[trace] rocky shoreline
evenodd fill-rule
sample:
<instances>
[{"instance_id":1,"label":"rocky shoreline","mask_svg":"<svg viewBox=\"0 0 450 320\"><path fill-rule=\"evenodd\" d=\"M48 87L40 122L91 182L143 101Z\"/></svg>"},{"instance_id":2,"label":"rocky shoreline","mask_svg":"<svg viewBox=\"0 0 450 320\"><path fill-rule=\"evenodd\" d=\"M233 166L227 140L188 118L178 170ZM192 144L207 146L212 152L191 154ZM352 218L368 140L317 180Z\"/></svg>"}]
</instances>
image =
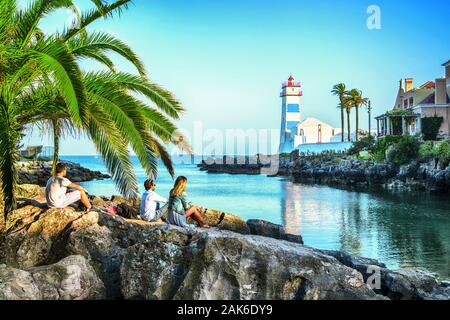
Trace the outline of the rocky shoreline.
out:
<instances>
[{"instance_id":1,"label":"rocky shoreline","mask_svg":"<svg viewBox=\"0 0 450 320\"><path fill-rule=\"evenodd\" d=\"M43 187L25 185L20 187L20 208L10 215L0 237L0 299L229 299L299 299L303 300L336 299L387 300L450 299L450 283L441 281L435 276L424 272L411 270L389 270L383 264L371 259L356 257L339 251L319 250L303 245L301 237L285 234L282 227L260 220L245 221L229 213L221 227L210 230L197 228L185 229L161 223L149 223L138 220L129 220L99 212L82 213L75 208L57 209L46 209L43 197ZM120 196L111 198L99 197L91 198L100 207L124 201ZM220 215L220 211L205 209L208 221L214 223ZM371 289L372 274L378 275L379 287Z\"/></svg>"},{"instance_id":2,"label":"rocky shoreline","mask_svg":"<svg viewBox=\"0 0 450 320\"><path fill-rule=\"evenodd\" d=\"M20 162L18 166L19 183L24 184L35 184L41 186L45 186L51 174L52 164L51 162L35 161L28 161L24 162ZM68 177L71 181L76 183L81 182L96 180L108 179L112 177L99 171L93 171L78 164L68 161L61 161L67 164Z\"/></svg>"},{"instance_id":3,"label":"rocky shoreline","mask_svg":"<svg viewBox=\"0 0 450 320\"><path fill-rule=\"evenodd\" d=\"M295 183L317 183L335 186L366 188L373 187L382 187L386 189L411 191L412 190L442 193L450 193L450 166L444 168L435 160L427 162L415 162L399 167L385 163L377 163L366 160L359 160L353 157L343 156L338 157L328 156L302 157L292 161L286 158L279 158L279 160L274 156L274 161L279 161L277 173L271 176L283 176L291 178ZM220 161L210 161L208 165L204 160L199 166L201 170L213 173L246 174L264 174L263 170L268 168L266 164L235 164L231 161L226 164Z\"/></svg>"}]
</instances>

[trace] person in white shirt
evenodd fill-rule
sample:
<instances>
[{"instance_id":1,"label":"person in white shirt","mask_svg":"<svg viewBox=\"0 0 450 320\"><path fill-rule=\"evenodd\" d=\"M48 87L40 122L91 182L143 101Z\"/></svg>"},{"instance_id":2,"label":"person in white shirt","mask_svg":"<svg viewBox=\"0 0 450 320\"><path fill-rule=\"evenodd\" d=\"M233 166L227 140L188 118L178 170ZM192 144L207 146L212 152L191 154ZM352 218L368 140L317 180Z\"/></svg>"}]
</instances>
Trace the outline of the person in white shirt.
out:
<instances>
[{"instance_id":1,"label":"person in white shirt","mask_svg":"<svg viewBox=\"0 0 450 320\"><path fill-rule=\"evenodd\" d=\"M66 164L62 163L58 163L56 167L56 175L54 179L52 177L47 181L45 194L46 194L47 205L51 208L64 208L70 205L79 201L86 207L87 211L89 211L93 208L88 199L87 193L84 188L78 185L73 183L68 179L66 177L67 173L67 169ZM74 189L74 191L66 191L69 189Z\"/></svg>"},{"instance_id":2,"label":"person in white shirt","mask_svg":"<svg viewBox=\"0 0 450 320\"><path fill-rule=\"evenodd\" d=\"M159 221L163 217L164 217L168 207L167 205L168 199L159 195L155 192L156 184L153 180L150 179L145 181L144 186L146 191L142 194L140 209L140 217L144 220L150 222L154 222ZM161 202L165 204L164 206L161 206Z\"/></svg>"}]
</instances>

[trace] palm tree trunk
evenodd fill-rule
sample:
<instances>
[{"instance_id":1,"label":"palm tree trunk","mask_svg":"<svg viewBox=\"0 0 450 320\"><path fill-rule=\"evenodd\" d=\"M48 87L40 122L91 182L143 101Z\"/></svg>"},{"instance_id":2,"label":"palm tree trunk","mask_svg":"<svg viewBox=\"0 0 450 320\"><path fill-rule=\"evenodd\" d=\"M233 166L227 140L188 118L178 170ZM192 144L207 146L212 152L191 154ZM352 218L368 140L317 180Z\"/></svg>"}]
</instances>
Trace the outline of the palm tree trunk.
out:
<instances>
[{"instance_id":1,"label":"palm tree trunk","mask_svg":"<svg viewBox=\"0 0 450 320\"><path fill-rule=\"evenodd\" d=\"M52 119L53 135L54 151L52 167L52 178L55 179L56 175L56 168L59 158L59 152L60 132L60 125L61 127L60 121L56 119Z\"/></svg>"},{"instance_id":2,"label":"palm tree trunk","mask_svg":"<svg viewBox=\"0 0 450 320\"><path fill-rule=\"evenodd\" d=\"M355 140L358 141L358 137L359 123L359 108L356 104L355 108L356 110L356 125L355 123L356 129L355 136Z\"/></svg>"},{"instance_id":3,"label":"palm tree trunk","mask_svg":"<svg viewBox=\"0 0 450 320\"><path fill-rule=\"evenodd\" d=\"M351 111L347 110L347 122L348 134L347 132L348 136L348 141L351 142L351 127L350 112Z\"/></svg>"},{"instance_id":4,"label":"palm tree trunk","mask_svg":"<svg viewBox=\"0 0 450 320\"><path fill-rule=\"evenodd\" d=\"M20 134L18 128L11 123L9 117L7 107L2 105L0 109L0 119L1 123L0 128L0 135L3 139L0 139L0 165L1 189L4 206L4 215L5 223L9 213L17 208L16 197L16 189L18 178L17 166L18 158L18 146L20 142Z\"/></svg>"},{"instance_id":5,"label":"palm tree trunk","mask_svg":"<svg viewBox=\"0 0 450 320\"><path fill-rule=\"evenodd\" d=\"M341 137L341 141L344 142L345 138L345 119L344 119L345 117L344 112L343 103L341 100L341 130L342 128Z\"/></svg>"}]
</instances>

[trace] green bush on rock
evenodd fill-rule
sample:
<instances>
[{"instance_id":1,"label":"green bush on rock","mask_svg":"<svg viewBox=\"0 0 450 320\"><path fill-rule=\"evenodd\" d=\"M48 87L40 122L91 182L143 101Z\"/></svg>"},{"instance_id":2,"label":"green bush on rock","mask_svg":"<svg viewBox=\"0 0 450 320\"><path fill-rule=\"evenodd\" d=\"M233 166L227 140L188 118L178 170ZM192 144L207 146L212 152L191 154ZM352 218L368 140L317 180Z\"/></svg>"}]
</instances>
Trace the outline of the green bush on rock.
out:
<instances>
[{"instance_id":1,"label":"green bush on rock","mask_svg":"<svg viewBox=\"0 0 450 320\"><path fill-rule=\"evenodd\" d=\"M352 147L348 150L348 154L351 155L359 155L360 152L365 151L370 151L374 148L375 144L375 139L373 136L369 135L362 138L358 141L353 142Z\"/></svg>"},{"instance_id":2,"label":"green bush on rock","mask_svg":"<svg viewBox=\"0 0 450 320\"><path fill-rule=\"evenodd\" d=\"M435 148L435 154L439 161L445 166L447 166L450 162L450 139L448 139L440 142L436 144Z\"/></svg>"},{"instance_id":3,"label":"green bush on rock","mask_svg":"<svg viewBox=\"0 0 450 320\"><path fill-rule=\"evenodd\" d=\"M372 151L372 157L374 161L378 162L382 161L386 159L386 153L389 146L394 144L400 141L402 137L403 136L386 136L386 137L379 139L372 148L371 153Z\"/></svg>"},{"instance_id":4,"label":"green bush on rock","mask_svg":"<svg viewBox=\"0 0 450 320\"><path fill-rule=\"evenodd\" d=\"M443 167L448 166L450 162L450 138L437 143L430 141L426 141L420 145L419 151L421 161L426 161L435 158L441 163Z\"/></svg>"},{"instance_id":5,"label":"green bush on rock","mask_svg":"<svg viewBox=\"0 0 450 320\"><path fill-rule=\"evenodd\" d=\"M386 159L388 162L398 166L403 165L408 163L412 160L417 158L419 154L420 143L417 138L410 136L402 136L400 140L396 143L392 144L388 149L386 155Z\"/></svg>"},{"instance_id":6,"label":"green bush on rock","mask_svg":"<svg viewBox=\"0 0 450 320\"><path fill-rule=\"evenodd\" d=\"M434 147L434 143L431 141L426 141L420 145L419 150L420 159L423 161L426 161L436 157L436 151Z\"/></svg>"}]
</instances>

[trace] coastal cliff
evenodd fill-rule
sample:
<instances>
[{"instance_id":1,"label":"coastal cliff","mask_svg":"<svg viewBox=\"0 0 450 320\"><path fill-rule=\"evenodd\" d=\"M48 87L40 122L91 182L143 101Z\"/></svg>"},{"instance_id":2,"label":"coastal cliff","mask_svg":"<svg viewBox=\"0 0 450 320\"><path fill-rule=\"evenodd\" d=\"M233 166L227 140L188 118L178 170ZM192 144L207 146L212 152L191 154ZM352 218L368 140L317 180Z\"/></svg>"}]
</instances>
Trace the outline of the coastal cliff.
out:
<instances>
[{"instance_id":1,"label":"coastal cliff","mask_svg":"<svg viewBox=\"0 0 450 320\"><path fill-rule=\"evenodd\" d=\"M81 213L74 208L58 209L47 209L42 198L43 189L35 186L22 186L23 196L20 200L20 208L10 215L0 238L0 299L315 299L450 299L450 283L440 281L434 276L423 272L408 270L391 271L375 260L351 256L343 252L319 250L302 245L301 237L292 237L284 234L276 225L260 221L243 221L238 216L228 215L222 227L209 230L197 228L185 229L161 223L149 223L138 220L129 220L99 212ZM379 269L380 289L371 289L367 284L371 274L369 267ZM104 205L117 201L121 201L120 197L106 198L99 197L95 200ZM208 222L215 223L220 212L207 209Z\"/></svg>"},{"instance_id":2,"label":"coastal cliff","mask_svg":"<svg viewBox=\"0 0 450 320\"><path fill-rule=\"evenodd\" d=\"M407 165L401 166L396 166L384 163L375 163L371 161L346 158L321 157L314 159L299 159L289 164L287 168L288 175L292 177L294 182L307 182L322 183L333 185L355 186L360 187L381 186L387 189L428 191L445 193L450 191L450 167L445 168L441 168L433 161L425 163L413 162Z\"/></svg>"},{"instance_id":3,"label":"coastal cliff","mask_svg":"<svg viewBox=\"0 0 450 320\"><path fill-rule=\"evenodd\" d=\"M52 164L51 162L35 161L28 161L26 162L20 162L18 166L19 182L22 184L34 184L42 186L46 185L49 176L51 176ZM68 177L71 181L76 183L81 182L94 180L109 179L111 177L98 171L93 171L78 164L68 161L62 161L67 165Z\"/></svg>"},{"instance_id":4,"label":"coastal cliff","mask_svg":"<svg viewBox=\"0 0 450 320\"><path fill-rule=\"evenodd\" d=\"M385 162L377 163L367 160L359 160L353 157L345 156L312 156L308 157L301 157L292 161L284 157L277 158L273 156L273 161L278 161L278 172L272 176L283 176L291 178L296 183L318 183L337 186L356 187L360 188L375 187L397 190L415 190L448 193L450 189L450 166L444 167L435 160L424 162L413 161L409 164L401 166L396 166ZM203 161L199 166L202 170L212 173L247 174L264 174L263 170L268 165L260 164L230 164L221 164L211 161L212 165Z\"/></svg>"}]
</instances>

